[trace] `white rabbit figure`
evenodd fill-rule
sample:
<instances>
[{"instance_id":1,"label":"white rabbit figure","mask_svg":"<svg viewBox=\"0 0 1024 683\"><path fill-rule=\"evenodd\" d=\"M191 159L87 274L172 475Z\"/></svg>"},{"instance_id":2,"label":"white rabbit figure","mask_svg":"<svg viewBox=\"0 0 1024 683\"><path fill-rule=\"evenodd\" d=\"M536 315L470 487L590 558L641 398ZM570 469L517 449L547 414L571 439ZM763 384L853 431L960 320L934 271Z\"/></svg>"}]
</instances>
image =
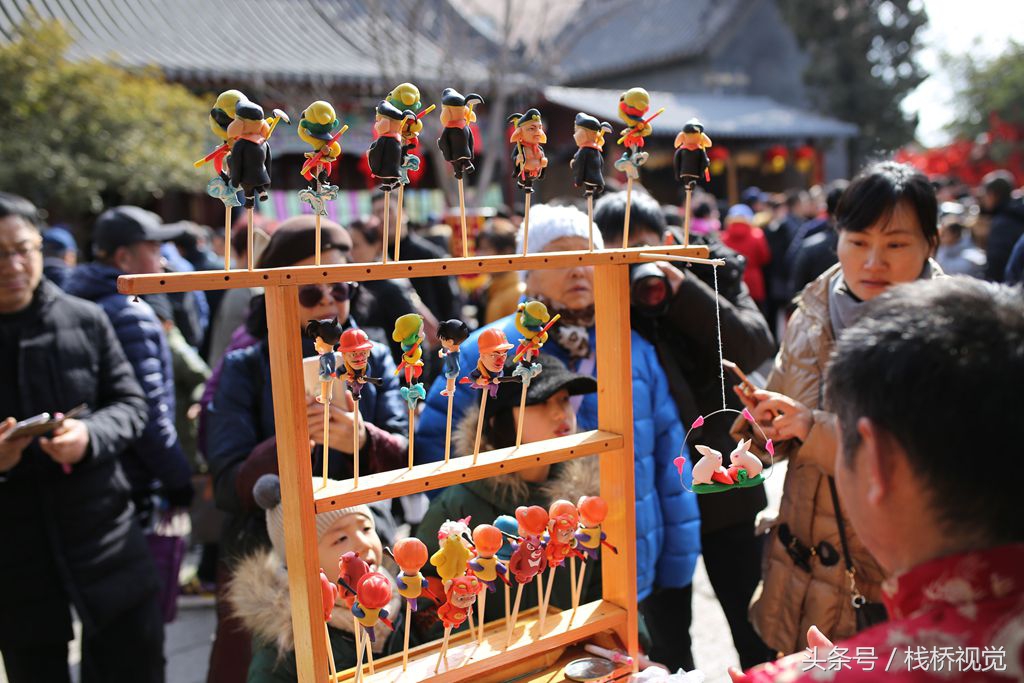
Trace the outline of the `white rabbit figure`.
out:
<instances>
[{"instance_id":1,"label":"white rabbit figure","mask_svg":"<svg viewBox=\"0 0 1024 683\"><path fill-rule=\"evenodd\" d=\"M730 455L730 460L733 467L747 471L748 478L752 479L760 474L763 469L763 463L754 455L748 452L751 444L751 439L746 440L741 440Z\"/></svg>"},{"instance_id":2,"label":"white rabbit figure","mask_svg":"<svg viewBox=\"0 0 1024 683\"><path fill-rule=\"evenodd\" d=\"M693 466L692 475L693 484L712 484L716 474L721 476L717 480L722 483L731 483L732 481L727 471L723 466L723 456L721 452L703 445L696 445L695 449L704 456Z\"/></svg>"}]
</instances>

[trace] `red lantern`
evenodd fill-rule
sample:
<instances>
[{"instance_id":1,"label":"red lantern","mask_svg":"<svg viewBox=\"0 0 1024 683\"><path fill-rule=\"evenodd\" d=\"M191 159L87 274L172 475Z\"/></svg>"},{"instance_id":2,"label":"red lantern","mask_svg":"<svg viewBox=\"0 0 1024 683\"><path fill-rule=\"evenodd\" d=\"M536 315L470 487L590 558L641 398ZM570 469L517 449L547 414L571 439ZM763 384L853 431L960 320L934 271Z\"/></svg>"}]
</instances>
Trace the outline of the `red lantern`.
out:
<instances>
[{"instance_id":1,"label":"red lantern","mask_svg":"<svg viewBox=\"0 0 1024 683\"><path fill-rule=\"evenodd\" d=\"M795 150L794 155L794 164L800 173L807 174L811 172L816 161L816 153L814 148L809 145L803 145Z\"/></svg>"},{"instance_id":2,"label":"red lantern","mask_svg":"<svg viewBox=\"0 0 1024 683\"><path fill-rule=\"evenodd\" d=\"M786 163L788 159L788 152L787 148L781 145L774 145L766 150L764 156L767 172L775 174L782 173L785 169Z\"/></svg>"},{"instance_id":3,"label":"red lantern","mask_svg":"<svg viewBox=\"0 0 1024 683\"><path fill-rule=\"evenodd\" d=\"M709 168L711 175L718 176L722 174L725 168L726 161L730 158L730 152L726 148L719 146L712 146L707 152L710 164Z\"/></svg>"}]
</instances>

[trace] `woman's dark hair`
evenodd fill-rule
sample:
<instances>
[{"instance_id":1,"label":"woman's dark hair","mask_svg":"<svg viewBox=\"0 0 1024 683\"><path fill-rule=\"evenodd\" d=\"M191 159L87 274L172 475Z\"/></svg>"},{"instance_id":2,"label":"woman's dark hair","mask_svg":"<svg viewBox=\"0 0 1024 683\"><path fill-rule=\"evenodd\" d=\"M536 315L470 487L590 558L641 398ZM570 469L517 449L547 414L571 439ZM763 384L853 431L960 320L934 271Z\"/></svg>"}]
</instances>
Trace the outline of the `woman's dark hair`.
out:
<instances>
[{"instance_id":1,"label":"woman's dark hair","mask_svg":"<svg viewBox=\"0 0 1024 683\"><path fill-rule=\"evenodd\" d=\"M38 228L40 219L38 209L28 200L18 195L0 191L0 220L13 216L21 218L34 227Z\"/></svg>"},{"instance_id":2,"label":"woman's dark hair","mask_svg":"<svg viewBox=\"0 0 1024 683\"><path fill-rule=\"evenodd\" d=\"M362 218L351 221L346 227L351 232L358 232L368 244L375 244L380 242L383 238L383 234L381 222L375 217L371 217L366 218Z\"/></svg>"},{"instance_id":3,"label":"woman's dark hair","mask_svg":"<svg viewBox=\"0 0 1024 683\"><path fill-rule=\"evenodd\" d=\"M456 344L461 344L469 336L470 332L468 326L463 321L456 319L451 319L439 323L437 335L439 339L445 339L450 340Z\"/></svg>"},{"instance_id":4,"label":"woman's dark hair","mask_svg":"<svg viewBox=\"0 0 1024 683\"><path fill-rule=\"evenodd\" d=\"M332 319L316 320L309 320L304 328L304 332L307 337L311 339L321 338L325 342L333 346L338 344L343 331L342 327L337 318Z\"/></svg>"},{"instance_id":5,"label":"woman's dark hair","mask_svg":"<svg viewBox=\"0 0 1024 683\"><path fill-rule=\"evenodd\" d=\"M616 192L605 195L595 204L594 220L606 243L622 236L626 204L626 192ZM630 230L635 231L643 227L654 231L663 236L667 228L664 213L660 204L652 197L642 192L634 192L631 197Z\"/></svg>"},{"instance_id":6,"label":"woman's dark hair","mask_svg":"<svg viewBox=\"0 0 1024 683\"><path fill-rule=\"evenodd\" d=\"M938 238L938 206L934 188L924 175L911 166L891 161L883 161L867 167L843 192L835 212L837 231L862 232L881 221L888 221L897 205L903 202L907 203L916 216L927 241L934 245Z\"/></svg>"}]
</instances>

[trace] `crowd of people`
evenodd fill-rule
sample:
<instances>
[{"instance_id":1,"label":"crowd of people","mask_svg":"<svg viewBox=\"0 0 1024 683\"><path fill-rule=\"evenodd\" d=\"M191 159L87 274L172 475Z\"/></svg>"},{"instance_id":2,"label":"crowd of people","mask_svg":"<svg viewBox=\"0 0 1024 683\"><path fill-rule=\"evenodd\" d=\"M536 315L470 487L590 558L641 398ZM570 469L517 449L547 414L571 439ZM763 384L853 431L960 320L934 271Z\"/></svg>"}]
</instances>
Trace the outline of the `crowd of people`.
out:
<instances>
[{"instance_id":1,"label":"crowd of people","mask_svg":"<svg viewBox=\"0 0 1024 683\"><path fill-rule=\"evenodd\" d=\"M977 188L927 178L908 166L879 161L850 180L775 195L750 187L732 207L697 191L689 235L724 266L652 262L631 270L631 340L637 576L642 642L651 659L673 670L695 668L689 638L694 570L702 557L744 673L734 679L763 681L792 674L806 645L834 650L843 643L931 645L929 625L965 646L1020 644L1024 542L1010 477L965 456L979 450L996 466L1011 437L996 421L1013 414L1024 369L1024 305L1018 285L1024 277L1024 203L1012 175L994 172ZM217 269L249 259L244 228L226 245L212 229L186 222L169 224L138 206L112 206L88 226L88 253L67 227L47 226L28 200L0 192L0 376L10 391L0 393L0 533L12 550L0 559L0 650L10 683L68 681L68 647L75 618L82 623L81 681L164 681L164 629L182 592L215 595L218 619L207 679L212 683L295 680L265 306L258 288L131 297L117 293L120 275ZM401 468L407 460L409 417L395 371L403 350L390 333L396 317L413 312L424 318L427 397L416 420L415 459L422 463L444 459L447 414L453 415L453 457L471 452L480 410L470 391L456 391L450 409L437 337L457 319L469 324L460 348L463 369L490 351L495 329L517 339L514 314L520 300L538 300L560 317L539 359L545 370L526 388L524 443L597 427L595 307L593 271L580 266L462 280L448 276L300 286L297 293L302 321L328 319L359 335L377 383L366 383L357 402L346 392L325 411L312 395L305 406L312 472L323 468L325 430L330 436L329 478L352 477L352 443L358 442L362 474ZM440 524L466 516L485 523L518 507L598 494L597 458L585 458L317 516L318 549L333 580L339 554L353 549L392 578L397 570L381 549L414 535L435 551ZM318 252L312 216L257 222L252 257L259 268L376 261L400 233L402 260L447 258L446 231L414 225L383 231L384 195L369 215L343 226L324 218ZM756 420L708 419L696 439L724 453L745 437L766 463L788 461L779 514L767 520L764 487L700 496L681 486L674 459L684 454L686 482L693 464L683 428L724 405ZM587 249L590 223L573 199L535 205L530 212L529 253ZM638 189L631 195L629 246L682 243L681 213ZM514 445L522 387L511 383L486 405L480 437L484 450ZM476 253L520 253L522 216L508 209L488 221L475 240ZM613 191L596 202L594 247L621 243L628 196ZM354 621L341 602L330 617L328 635L338 669L355 665ZM439 636L436 612L423 600L412 625L415 643ZM758 387L753 391L722 384L721 357L734 361ZM57 420L42 436L24 435L16 423L46 412ZM200 551L196 575L178 584L185 547ZM568 608L572 591L563 572L552 590L552 604ZM971 590L936 592L923 584L959 579ZM584 599L601 596L601 572L588 572ZM382 632L374 652L393 653L402 643ZM166 531L190 510L193 534ZM303 338L303 356L316 356L313 341ZM501 617L501 600L492 600L487 615ZM1020 651L1011 648L1008 665L1020 667Z\"/></svg>"}]
</instances>

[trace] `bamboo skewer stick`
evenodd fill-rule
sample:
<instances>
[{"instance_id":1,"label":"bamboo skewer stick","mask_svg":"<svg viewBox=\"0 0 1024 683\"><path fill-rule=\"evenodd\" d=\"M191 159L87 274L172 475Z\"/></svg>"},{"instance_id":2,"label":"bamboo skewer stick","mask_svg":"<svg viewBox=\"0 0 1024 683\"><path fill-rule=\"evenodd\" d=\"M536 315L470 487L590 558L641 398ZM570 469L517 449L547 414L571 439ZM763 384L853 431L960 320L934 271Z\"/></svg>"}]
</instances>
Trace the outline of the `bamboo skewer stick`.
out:
<instances>
[{"instance_id":1,"label":"bamboo skewer stick","mask_svg":"<svg viewBox=\"0 0 1024 683\"><path fill-rule=\"evenodd\" d=\"M355 680L361 683L362 679L363 659L363 654L362 641L360 634L361 629L358 622L354 622L354 632L357 655L357 660L355 676Z\"/></svg>"},{"instance_id":2,"label":"bamboo skewer stick","mask_svg":"<svg viewBox=\"0 0 1024 683\"><path fill-rule=\"evenodd\" d=\"M486 407L487 398L489 393L486 385L480 390L482 391L480 409L475 439L472 464L476 466L481 443L482 429Z\"/></svg>"},{"instance_id":3,"label":"bamboo skewer stick","mask_svg":"<svg viewBox=\"0 0 1024 683\"><path fill-rule=\"evenodd\" d=\"M687 183L685 190L684 221L684 246L689 246L689 242L691 222L691 207L693 188L693 184Z\"/></svg>"},{"instance_id":4,"label":"bamboo skewer stick","mask_svg":"<svg viewBox=\"0 0 1024 683\"><path fill-rule=\"evenodd\" d=\"M383 225L382 248L382 263L386 264L388 261L388 248L390 229L390 190L384 190L384 212Z\"/></svg>"},{"instance_id":5,"label":"bamboo skewer stick","mask_svg":"<svg viewBox=\"0 0 1024 683\"><path fill-rule=\"evenodd\" d=\"M468 629L471 639L475 630L473 612L472 606L467 609L468 625Z\"/></svg>"},{"instance_id":6,"label":"bamboo skewer stick","mask_svg":"<svg viewBox=\"0 0 1024 683\"><path fill-rule=\"evenodd\" d=\"M574 589L576 607L581 599L584 580L584 577L588 563L584 561L581 565L578 581Z\"/></svg>"},{"instance_id":7,"label":"bamboo skewer stick","mask_svg":"<svg viewBox=\"0 0 1024 683\"><path fill-rule=\"evenodd\" d=\"M478 601L478 633L477 640L478 644L482 644L484 636L485 612L485 604L488 590L485 588L480 594Z\"/></svg>"},{"instance_id":8,"label":"bamboo skewer stick","mask_svg":"<svg viewBox=\"0 0 1024 683\"><path fill-rule=\"evenodd\" d=\"M360 415L359 406L359 402L355 400L353 410L353 487L358 489L359 469L359 421Z\"/></svg>"},{"instance_id":9,"label":"bamboo skewer stick","mask_svg":"<svg viewBox=\"0 0 1024 683\"><path fill-rule=\"evenodd\" d=\"M506 648L511 646L512 639L516 623L524 585L526 585L519 582L514 603L511 614L511 620L507 627L507 639Z\"/></svg>"},{"instance_id":10,"label":"bamboo skewer stick","mask_svg":"<svg viewBox=\"0 0 1024 683\"><path fill-rule=\"evenodd\" d=\"M468 237L466 213L464 193L464 178L458 178L458 188L460 212L462 246L463 258L468 258Z\"/></svg>"},{"instance_id":11,"label":"bamboo skewer stick","mask_svg":"<svg viewBox=\"0 0 1024 683\"><path fill-rule=\"evenodd\" d=\"M529 383L528 381L524 381L522 385L522 390L519 409L519 413L517 423L517 431L515 448L519 448L522 442L523 427L525 420L525 413L527 394Z\"/></svg>"},{"instance_id":12,"label":"bamboo skewer stick","mask_svg":"<svg viewBox=\"0 0 1024 683\"><path fill-rule=\"evenodd\" d=\"M224 238L224 270L231 270L231 206L225 204L225 211Z\"/></svg>"},{"instance_id":13,"label":"bamboo skewer stick","mask_svg":"<svg viewBox=\"0 0 1024 683\"><path fill-rule=\"evenodd\" d=\"M631 211L631 195L633 187L633 180L631 177L627 177L627 191L623 229L623 248L628 248L629 240L630 217Z\"/></svg>"},{"instance_id":14,"label":"bamboo skewer stick","mask_svg":"<svg viewBox=\"0 0 1024 683\"><path fill-rule=\"evenodd\" d=\"M510 585L506 582L504 586L505 600L505 615L506 631L509 625L510 619L510 602L511 592Z\"/></svg>"},{"instance_id":15,"label":"bamboo skewer stick","mask_svg":"<svg viewBox=\"0 0 1024 683\"><path fill-rule=\"evenodd\" d=\"M394 261L397 262L400 260L400 249L402 225L402 221L404 194L404 184L400 184L398 190L398 202L396 220L396 222L394 256Z\"/></svg>"},{"instance_id":16,"label":"bamboo skewer stick","mask_svg":"<svg viewBox=\"0 0 1024 683\"><path fill-rule=\"evenodd\" d=\"M550 569L548 579L548 584L545 592L543 604L541 608L539 626L540 634L543 634L546 614L547 613L554 581L554 576L556 567L552 566Z\"/></svg>"},{"instance_id":17,"label":"bamboo skewer stick","mask_svg":"<svg viewBox=\"0 0 1024 683\"><path fill-rule=\"evenodd\" d=\"M315 265L319 266L321 263L321 215L319 210L314 207L315 223ZM318 172L316 179L316 193L319 195L321 191L321 185ZM317 166L317 171L319 171L321 167Z\"/></svg>"},{"instance_id":18,"label":"bamboo skewer stick","mask_svg":"<svg viewBox=\"0 0 1024 683\"><path fill-rule=\"evenodd\" d=\"M249 207L248 210L247 258L248 264L247 264L249 272L254 269L254 239L253 235L254 225L254 207Z\"/></svg>"},{"instance_id":19,"label":"bamboo skewer stick","mask_svg":"<svg viewBox=\"0 0 1024 683\"><path fill-rule=\"evenodd\" d=\"M364 643L367 653L367 658L369 666L369 671L370 675L374 675L375 671L374 658L372 649L373 641L369 638L369 633L368 631L363 634Z\"/></svg>"},{"instance_id":20,"label":"bamboo skewer stick","mask_svg":"<svg viewBox=\"0 0 1024 683\"><path fill-rule=\"evenodd\" d=\"M334 678L337 674L337 670L334 657L329 634L329 629L326 622L324 623L325 628L324 632L328 659L329 672L333 683Z\"/></svg>"},{"instance_id":21,"label":"bamboo skewer stick","mask_svg":"<svg viewBox=\"0 0 1024 683\"><path fill-rule=\"evenodd\" d=\"M327 484L329 464L329 449L330 407L330 396L325 386L325 390L322 394L324 408L323 451L322 476L321 488L325 488ZM328 388L331 383L325 383Z\"/></svg>"},{"instance_id":22,"label":"bamboo skewer stick","mask_svg":"<svg viewBox=\"0 0 1024 683\"><path fill-rule=\"evenodd\" d=\"M441 649L439 653L437 662L435 665L434 673L437 675L442 659L445 659L447 670L447 653L449 638L453 627L448 626L445 629L444 637Z\"/></svg>"},{"instance_id":23,"label":"bamboo skewer stick","mask_svg":"<svg viewBox=\"0 0 1024 683\"><path fill-rule=\"evenodd\" d=\"M454 391L448 397L445 448L445 464L449 463L451 448L451 433L453 414L453 407Z\"/></svg>"},{"instance_id":24,"label":"bamboo skewer stick","mask_svg":"<svg viewBox=\"0 0 1024 683\"><path fill-rule=\"evenodd\" d=\"M594 227L593 210L593 193L587 195L588 225L588 250L593 252L593 231Z\"/></svg>"},{"instance_id":25,"label":"bamboo skewer stick","mask_svg":"<svg viewBox=\"0 0 1024 683\"><path fill-rule=\"evenodd\" d=\"M543 597L544 593L543 584L543 573L539 572L536 576L537 583L538 603L538 614L540 630L543 631L544 618L545 612L543 609Z\"/></svg>"},{"instance_id":26,"label":"bamboo skewer stick","mask_svg":"<svg viewBox=\"0 0 1024 683\"><path fill-rule=\"evenodd\" d=\"M525 193L525 201L523 221L523 256L528 255L529 233L529 216L531 201L531 193Z\"/></svg>"},{"instance_id":27,"label":"bamboo skewer stick","mask_svg":"<svg viewBox=\"0 0 1024 683\"><path fill-rule=\"evenodd\" d=\"M404 638L403 659L402 668L403 672L407 671L410 634L411 614L411 603L407 598L406 603L406 615L404 631Z\"/></svg>"}]
</instances>

